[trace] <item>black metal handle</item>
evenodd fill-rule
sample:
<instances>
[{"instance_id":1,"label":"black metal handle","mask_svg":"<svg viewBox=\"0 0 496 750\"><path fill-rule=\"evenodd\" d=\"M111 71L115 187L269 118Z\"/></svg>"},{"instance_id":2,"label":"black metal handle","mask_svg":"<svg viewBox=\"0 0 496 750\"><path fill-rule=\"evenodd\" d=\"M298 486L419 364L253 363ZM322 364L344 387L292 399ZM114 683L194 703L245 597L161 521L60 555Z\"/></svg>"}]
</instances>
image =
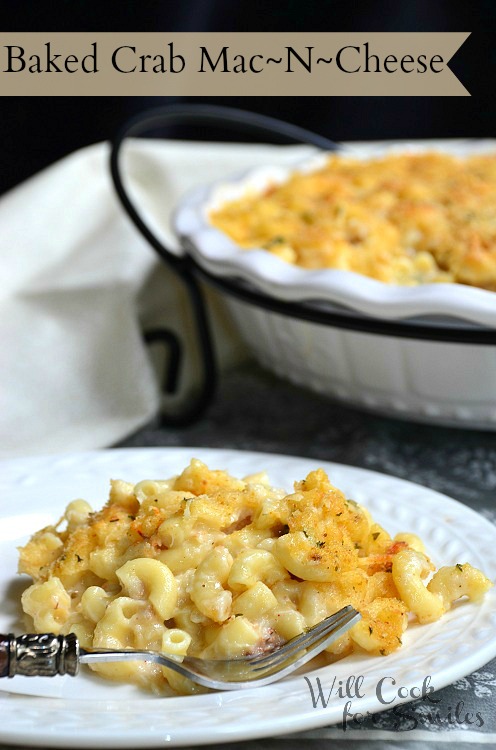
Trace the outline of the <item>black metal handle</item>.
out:
<instances>
[{"instance_id":1,"label":"black metal handle","mask_svg":"<svg viewBox=\"0 0 496 750\"><path fill-rule=\"evenodd\" d=\"M172 125L227 126L241 132L268 136L272 143L275 136L287 143L304 143L328 150L335 150L339 148L333 141L307 130L274 118L243 110L213 105L192 103L168 105L139 114L127 122L113 140L110 161L111 176L118 196L125 210L137 228L161 258L179 277L185 285L192 305L198 344L203 365L202 379L198 392L187 399L186 405L170 409L170 403L162 406L162 422L167 425L186 425L196 420L209 405L215 392L217 381L217 369L207 310L202 291L194 272L194 265L188 256L177 256L161 241L144 220L125 187L121 170L120 156L123 143L127 138L139 136L152 130L156 131ZM176 334L166 329L159 329L148 335L148 339L155 341L159 339L170 348L169 366L165 380L168 385L165 390L170 394L177 391L181 346Z\"/></svg>"},{"instance_id":2,"label":"black metal handle","mask_svg":"<svg viewBox=\"0 0 496 750\"><path fill-rule=\"evenodd\" d=\"M176 271L183 273L189 269L190 262L188 257L179 257L168 248L150 228L129 196L123 181L120 166L120 155L123 142L128 138L142 135L152 130L156 131L172 125L227 126L240 132L268 136L272 143L275 135L287 143L303 143L327 150L336 150L340 147L333 141L313 132L275 118L239 109L207 104L172 104L140 113L129 120L117 134L112 143L110 162L111 175L118 196L123 206L135 225L163 260Z\"/></svg>"}]
</instances>

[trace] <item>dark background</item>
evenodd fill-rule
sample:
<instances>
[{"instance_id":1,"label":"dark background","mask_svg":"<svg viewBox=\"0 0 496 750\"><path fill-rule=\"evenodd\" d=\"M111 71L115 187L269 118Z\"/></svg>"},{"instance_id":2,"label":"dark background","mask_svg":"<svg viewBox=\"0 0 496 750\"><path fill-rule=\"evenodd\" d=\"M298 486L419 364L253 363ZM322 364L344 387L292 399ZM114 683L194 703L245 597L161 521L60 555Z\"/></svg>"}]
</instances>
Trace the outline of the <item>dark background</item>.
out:
<instances>
[{"instance_id":1,"label":"dark background","mask_svg":"<svg viewBox=\"0 0 496 750\"><path fill-rule=\"evenodd\" d=\"M496 137L494 80L496 71L496 36L493 32L496 9L494 0L471 3L467 0L415 0L400 2L380 0L333 1L275 0L189 0L172 2L68 0L50 3L43 0L3 0L0 9L0 27L4 32L29 31L165 31L473 31L472 35L453 59L451 67L471 93L472 97L279 97L209 98L205 100L273 115L306 127L335 140L452 137ZM85 145L111 138L122 123L134 113L178 99L135 97L6 97L1 100L0 134L2 165L0 172L0 194L55 160ZM209 131L197 137L213 137Z\"/></svg>"}]
</instances>

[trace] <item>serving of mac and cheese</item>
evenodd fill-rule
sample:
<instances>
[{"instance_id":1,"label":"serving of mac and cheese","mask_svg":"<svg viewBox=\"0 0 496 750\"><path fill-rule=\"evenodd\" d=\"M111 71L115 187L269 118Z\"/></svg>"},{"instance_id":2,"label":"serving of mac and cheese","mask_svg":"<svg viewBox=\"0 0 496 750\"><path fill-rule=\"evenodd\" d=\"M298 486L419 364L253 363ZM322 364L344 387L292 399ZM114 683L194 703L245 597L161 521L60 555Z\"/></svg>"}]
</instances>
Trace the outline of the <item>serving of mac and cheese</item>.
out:
<instances>
[{"instance_id":1,"label":"serving of mac and cheese","mask_svg":"<svg viewBox=\"0 0 496 750\"><path fill-rule=\"evenodd\" d=\"M108 503L97 513L82 499L70 502L61 521L38 531L20 551L19 570L35 580L24 592L21 604L38 632L75 633L83 647L153 649L181 657L187 654L208 658L228 658L266 651L297 634L350 603L363 615L361 621L326 650L331 660L356 651L385 656L401 647L403 634L412 616L423 624L439 619L460 596L479 600L492 584L481 571L464 562L435 570L418 536L407 532L391 537L371 516L369 512L333 486L325 472L319 468L295 484L293 492L272 488L263 472L240 480L193 459L180 475L167 480L147 480L134 484L112 480ZM107 678L134 683L158 693L177 692L183 694L201 690L177 673L154 664L139 661L96 665L92 668Z\"/></svg>"},{"instance_id":2,"label":"serving of mac and cheese","mask_svg":"<svg viewBox=\"0 0 496 750\"><path fill-rule=\"evenodd\" d=\"M367 160L331 155L325 165L313 171L295 172L282 184L271 184L260 192L248 191L246 195L217 207L208 216L211 224L225 233L241 248L263 248L285 261L310 269L331 268L352 271L388 283L408 286L436 282L462 283L496 291L496 153L461 158L440 152L411 154L393 154Z\"/></svg>"}]
</instances>

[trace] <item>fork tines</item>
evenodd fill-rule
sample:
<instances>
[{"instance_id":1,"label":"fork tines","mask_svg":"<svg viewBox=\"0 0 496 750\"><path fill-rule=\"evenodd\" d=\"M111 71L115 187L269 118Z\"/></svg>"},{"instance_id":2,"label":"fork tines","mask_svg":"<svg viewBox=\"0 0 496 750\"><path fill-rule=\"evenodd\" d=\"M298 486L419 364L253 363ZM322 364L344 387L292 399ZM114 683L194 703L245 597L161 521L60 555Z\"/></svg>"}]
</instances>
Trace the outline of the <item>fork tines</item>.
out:
<instances>
[{"instance_id":1,"label":"fork tines","mask_svg":"<svg viewBox=\"0 0 496 750\"><path fill-rule=\"evenodd\" d=\"M248 660L250 664L261 670L263 669L276 668L280 662L289 663L294 659L301 657L305 651L317 645L322 646L322 642L327 639L332 640L338 637L340 628L347 629L352 621L360 619L360 614L349 604L337 612L321 621L300 635L295 637L279 648L267 654L258 655Z\"/></svg>"}]
</instances>

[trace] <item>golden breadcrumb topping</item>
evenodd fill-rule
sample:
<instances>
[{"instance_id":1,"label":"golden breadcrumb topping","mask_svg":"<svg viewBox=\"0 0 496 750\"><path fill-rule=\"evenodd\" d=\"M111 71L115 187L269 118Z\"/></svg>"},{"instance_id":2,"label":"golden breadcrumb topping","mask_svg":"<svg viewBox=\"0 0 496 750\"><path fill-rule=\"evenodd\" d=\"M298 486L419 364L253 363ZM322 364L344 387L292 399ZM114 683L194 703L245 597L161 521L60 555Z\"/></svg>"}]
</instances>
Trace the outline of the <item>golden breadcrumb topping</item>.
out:
<instances>
[{"instance_id":1,"label":"golden breadcrumb topping","mask_svg":"<svg viewBox=\"0 0 496 750\"><path fill-rule=\"evenodd\" d=\"M282 185L271 185L260 195L251 194L221 207L210 214L211 224L228 234L241 248L263 248L288 262L310 269L332 268L356 272L390 284L411 285L435 282L463 283L496 291L496 153L462 158L440 153L429 152L421 154L394 154L366 161L331 155L323 168L309 173L295 173Z\"/></svg>"},{"instance_id":2,"label":"golden breadcrumb topping","mask_svg":"<svg viewBox=\"0 0 496 750\"><path fill-rule=\"evenodd\" d=\"M71 501L60 521L37 532L20 550L19 571L34 579L22 596L22 605L36 632L75 633L83 648L127 648L159 650L180 659L187 655L219 659L262 653L293 637L350 603L363 618L326 648L331 660L356 651L385 656L401 647L410 611L421 623L437 620L462 596L478 601L493 583L467 562L441 568L426 582L435 569L418 536L407 532L391 537L366 510L334 486L321 468L295 484L291 493L270 486L265 472L239 479L193 459L180 475L164 480L144 480L135 485L119 480L112 480L109 499L101 511L94 512L84 500ZM201 690L179 674L151 662L133 661L92 666L98 673L110 679L131 682L160 693L171 691L189 693Z\"/></svg>"}]
</instances>

